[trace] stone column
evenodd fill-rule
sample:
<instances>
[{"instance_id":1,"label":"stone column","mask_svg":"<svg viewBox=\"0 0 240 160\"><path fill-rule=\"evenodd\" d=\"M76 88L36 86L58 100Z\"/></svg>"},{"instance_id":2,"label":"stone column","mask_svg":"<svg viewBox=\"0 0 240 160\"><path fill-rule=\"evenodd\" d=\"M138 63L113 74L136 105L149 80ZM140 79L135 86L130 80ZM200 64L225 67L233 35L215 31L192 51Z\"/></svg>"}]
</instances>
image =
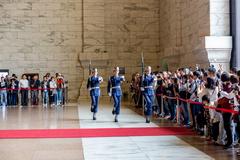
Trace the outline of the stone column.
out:
<instances>
[{"instance_id":1,"label":"stone column","mask_svg":"<svg viewBox=\"0 0 240 160\"><path fill-rule=\"evenodd\" d=\"M223 64L223 69L227 71L230 69L230 63L232 47L232 38L230 35L230 4L229 0L210 0L210 36L205 37L205 48L206 48L209 61L209 63L214 65L218 68L219 64Z\"/></svg>"},{"instance_id":2,"label":"stone column","mask_svg":"<svg viewBox=\"0 0 240 160\"><path fill-rule=\"evenodd\" d=\"M232 19L231 23L232 27L231 33L233 37L233 50L232 55L231 64L233 67L237 67L240 68L240 36L240 5L240 1L238 0L231 0L231 7Z\"/></svg>"},{"instance_id":3,"label":"stone column","mask_svg":"<svg viewBox=\"0 0 240 160\"><path fill-rule=\"evenodd\" d=\"M205 37L205 47L207 51L207 53L210 65L214 65L218 70L220 63L223 67L223 71L228 71L230 68L230 63L232 47L232 37L230 36L207 36L209 37Z\"/></svg>"}]
</instances>

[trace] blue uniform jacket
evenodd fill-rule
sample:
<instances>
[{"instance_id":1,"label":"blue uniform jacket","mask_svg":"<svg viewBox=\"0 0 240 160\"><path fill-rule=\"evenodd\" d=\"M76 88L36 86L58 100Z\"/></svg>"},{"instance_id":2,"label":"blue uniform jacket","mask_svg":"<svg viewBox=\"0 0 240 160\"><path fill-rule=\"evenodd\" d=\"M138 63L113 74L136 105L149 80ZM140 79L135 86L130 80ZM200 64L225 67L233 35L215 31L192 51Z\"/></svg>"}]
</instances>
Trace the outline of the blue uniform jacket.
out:
<instances>
[{"instance_id":1,"label":"blue uniform jacket","mask_svg":"<svg viewBox=\"0 0 240 160\"><path fill-rule=\"evenodd\" d=\"M113 97L113 95L120 96L122 95L121 84L121 82L125 79L121 76L116 76L118 77L114 76L112 76L109 78L108 85L107 90L108 88L107 92L112 94Z\"/></svg>"},{"instance_id":2,"label":"blue uniform jacket","mask_svg":"<svg viewBox=\"0 0 240 160\"><path fill-rule=\"evenodd\" d=\"M90 89L90 95L93 96L100 96L100 86L99 88L100 84L100 77L99 76L95 77L96 76L93 76L89 77L87 85L88 90L90 87L91 91Z\"/></svg>"},{"instance_id":3,"label":"blue uniform jacket","mask_svg":"<svg viewBox=\"0 0 240 160\"><path fill-rule=\"evenodd\" d=\"M144 75L143 82L142 83L142 87L144 87L144 94L147 95L154 95L154 87L153 89L154 76L152 75Z\"/></svg>"}]
</instances>

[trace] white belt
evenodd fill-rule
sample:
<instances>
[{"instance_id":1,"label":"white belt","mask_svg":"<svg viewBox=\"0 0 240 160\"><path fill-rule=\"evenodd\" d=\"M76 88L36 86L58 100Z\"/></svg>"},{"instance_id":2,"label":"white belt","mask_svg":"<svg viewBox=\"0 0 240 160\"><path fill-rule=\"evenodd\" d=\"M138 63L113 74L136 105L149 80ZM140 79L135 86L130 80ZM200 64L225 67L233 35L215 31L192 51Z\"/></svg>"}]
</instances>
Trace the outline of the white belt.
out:
<instances>
[{"instance_id":1,"label":"white belt","mask_svg":"<svg viewBox=\"0 0 240 160\"><path fill-rule=\"evenodd\" d=\"M101 87L94 87L90 88L91 90L95 89L99 89Z\"/></svg>"},{"instance_id":2,"label":"white belt","mask_svg":"<svg viewBox=\"0 0 240 160\"><path fill-rule=\"evenodd\" d=\"M153 88L153 86L146 86L143 88Z\"/></svg>"},{"instance_id":3,"label":"white belt","mask_svg":"<svg viewBox=\"0 0 240 160\"><path fill-rule=\"evenodd\" d=\"M112 89L121 88L120 86L114 86L116 87L112 87Z\"/></svg>"}]
</instances>

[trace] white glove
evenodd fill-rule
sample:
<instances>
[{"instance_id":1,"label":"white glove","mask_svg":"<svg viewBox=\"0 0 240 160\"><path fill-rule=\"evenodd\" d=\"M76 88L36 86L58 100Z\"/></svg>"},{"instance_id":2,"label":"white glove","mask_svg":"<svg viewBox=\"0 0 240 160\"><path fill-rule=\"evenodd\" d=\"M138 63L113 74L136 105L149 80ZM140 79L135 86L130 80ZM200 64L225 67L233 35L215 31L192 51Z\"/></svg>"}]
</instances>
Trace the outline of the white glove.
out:
<instances>
[{"instance_id":1,"label":"white glove","mask_svg":"<svg viewBox=\"0 0 240 160\"><path fill-rule=\"evenodd\" d=\"M103 81L103 78L101 77L99 77L99 81Z\"/></svg>"},{"instance_id":2,"label":"white glove","mask_svg":"<svg viewBox=\"0 0 240 160\"><path fill-rule=\"evenodd\" d=\"M110 92L108 94L110 98L112 96Z\"/></svg>"},{"instance_id":3,"label":"white glove","mask_svg":"<svg viewBox=\"0 0 240 160\"><path fill-rule=\"evenodd\" d=\"M121 76L121 77L123 80L124 82L125 80L125 76Z\"/></svg>"},{"instance_id":4,"label":"white glove","mask_svg":"<svg viewBox=\"0 0 240 160\"><path fill-rule=\"evenodd\" d=\"M139 88L142 90L140 91L144 91L144 87Z\"/></svg>"}]
</instances>

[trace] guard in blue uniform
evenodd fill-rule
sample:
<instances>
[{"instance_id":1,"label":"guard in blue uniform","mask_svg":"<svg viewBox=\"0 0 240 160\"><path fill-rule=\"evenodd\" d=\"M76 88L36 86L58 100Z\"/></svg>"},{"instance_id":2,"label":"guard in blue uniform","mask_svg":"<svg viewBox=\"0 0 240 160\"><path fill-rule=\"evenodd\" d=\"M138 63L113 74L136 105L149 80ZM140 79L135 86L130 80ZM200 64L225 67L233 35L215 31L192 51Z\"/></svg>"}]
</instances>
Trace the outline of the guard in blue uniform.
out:
<instances>
[{"instance_id":1,"label":"guard in blue uniform","mask_svg":"<svg viewBox=\"0 0 240 160\"><path fill-rule=\"evenodd\" d=\"M145 109L146 123L150 123L150 118L152 115L153 109L154 93L154 84L157 80L157 78L154 74L153 76L151 72L151 68L152 67L148 66L145 71L145 73L142 78L142 89L145 101L146 102L145 106L144 110Z\"/></svg>"},{"instance_id":2,"label":"guard in blue uniform","mask_svg":"<svg viewBox=\"0 0 240 160\"><path fill-rule=\"evenodd\" d=\"M108 85L107 90L110 97L111 95L114 101L114 107L112 113L112 114L116 116L115 117L114 121L117 122L118 122L118 115L120 114L121 100L122 92L121 87L121 83L126 80L125 79L124 76L119 76L119 67L115 67L113 70L113 76L110 77L108 83Z\"/></svg>"},{"instance_id":3,"label":"guard in blue uniform","mask_svg":"<svg viewBox=\"0 0 240 160\"><path fill-rule=\"evenodd\" d=\"M103 78L99 76L98 75L98 71L96 67L92 72L92 74L89 78L88 80L87 87L90 92L91 100L91 111L93 114L93 120L96 120L96 115L98 111L98 107L100 92L100 83L104 82L103 81Z\"/></svg>"}]
</instances>

